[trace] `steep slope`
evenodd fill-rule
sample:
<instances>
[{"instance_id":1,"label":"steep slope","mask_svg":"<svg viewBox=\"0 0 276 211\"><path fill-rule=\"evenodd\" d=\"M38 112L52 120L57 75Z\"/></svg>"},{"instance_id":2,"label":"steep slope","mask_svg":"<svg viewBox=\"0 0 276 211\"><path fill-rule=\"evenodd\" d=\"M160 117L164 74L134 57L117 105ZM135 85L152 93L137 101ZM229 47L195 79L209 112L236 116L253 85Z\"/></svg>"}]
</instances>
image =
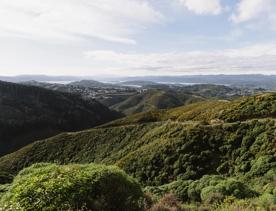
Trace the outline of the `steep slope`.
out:
<instances>
[{"instance_id":1,"label":"steep slope","mask_svg":"<svg viewBox=\"0 0 276 211\"><path fill-rule=\"evenodd\" d=\"M275 104L275 93L244 98L231 102L217 102L218 106L206 111L206 107L199 111L208 113L200 114L197 107L193 117L186 118L192 120L202 117L204 121L211 113L215 117L220 117L229 123L218 121L207 123L196 121L173 120L165 121L157 121L152 123L138 124L130 124L122 126L99 128L73 133L64 133L48 139L31 144L14 153L5 156L0 159L1 182L5 182L14 176L17 172L25 167L37 162L78 163L88 163L92 162L110 164L117 164L144 184L149 185L159 185L174 181L178 178L187 179L197 179L207 174L219 174L231 176L242 175L252 175L259 171L263 174L270 169L276 167L275 153L276 137ZM260 169L256 170L255 162L262 162ZM226 105L228 110L221 112L221 108ZM174 113L176 109L172 109L165 112ZM183 118L178 109L176 113ZM186 108L190 113L192 108ZM215 102L211 102L213 107ZM201 106L206 106L205 102ZM220 112L215 115L215 111Z\"/></svg>"},{"instance_id":2,"label":"steep slope","mask_svg":"<svg viewBox=\"0 0 276 211\"><path fill-rule=\"evenodd\" d=\"M150 89L146 91L136 95L130 97L123 101L111 106L111 108L115 110L123 113L127 115L133 114L136 113L160 109L172 108L186 104L187 104L204 100L204 98L197 96L196 96L192 94L178 93L171 89L167 90L154 89Z\"/></svg>"},{"instance_id":3,"label":"steep slope","mask_svg":"<svg viewBox=\"0 0 276 211\"><path fill-rule=\"evenodd\" d=\"M74 131L92 127L109 121L119 117L118 113L110 111L110 110L101 104L94 100L86 101L75 95L52 91L41 88L16 84L5 82L0 82L0 141L0 155L16 150L21 147L36 140L49 137L57 134L63 131Z\"/></svg>"}]
</instances>

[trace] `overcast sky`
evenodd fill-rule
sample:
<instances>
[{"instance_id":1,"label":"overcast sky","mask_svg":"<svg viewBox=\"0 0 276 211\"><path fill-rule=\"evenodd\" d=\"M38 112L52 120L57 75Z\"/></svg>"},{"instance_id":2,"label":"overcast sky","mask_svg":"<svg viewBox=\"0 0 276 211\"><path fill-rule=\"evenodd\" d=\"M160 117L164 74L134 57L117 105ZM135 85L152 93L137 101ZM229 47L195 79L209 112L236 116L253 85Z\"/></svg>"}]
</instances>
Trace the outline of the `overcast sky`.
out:
<instances>
[{"instance_id":1,"label":"overcast sky","mask_svg":"<svg viewBox=\"0 0 276 211\"><path fill-rule=\"evenodd\" d=\"M222 73L226 74L253 73L276 74L276 0L0 0L0 75L36 74L59 75L125 75L129 76L140 75L166 75L209 74Z\"/></svg>"}]
</instances>

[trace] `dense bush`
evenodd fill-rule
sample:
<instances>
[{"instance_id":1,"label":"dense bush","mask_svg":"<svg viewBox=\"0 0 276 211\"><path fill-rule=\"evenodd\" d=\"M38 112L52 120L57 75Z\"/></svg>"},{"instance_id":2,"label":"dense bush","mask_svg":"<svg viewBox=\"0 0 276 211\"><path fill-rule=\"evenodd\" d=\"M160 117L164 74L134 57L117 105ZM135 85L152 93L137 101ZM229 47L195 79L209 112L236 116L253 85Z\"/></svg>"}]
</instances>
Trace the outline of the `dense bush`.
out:
<instances>
[{"instance_id":1,"label":"dense bush","mask_svg":"<svg viewBox=\"0 0 276 211\"><path fill-rule=\"evenodd\" d=\"M233 196L240 199L246 198L250 198L256 195L256 193L248 188L245 184L239 181L230 178L222 181L215 185L208 186L202 189L201 192L201 200L204 201L212 202L216 201L220 201L226 197L227 196Z\"/></svg>"},{"instance_id":2,"label":"dense bush","mask_svg":"<svg viewBox=\"0 0 276 211\"><path fill-rule=\"evenodd\" d=\"M228 196L232 196L240 199L253 197L257 195L255 191L253 191L246 185L237 179L227 178L215 175L204 175L201 179L193 181L189 180L178 180L168 184L160 186L146 187L145 190L154 194L158 197L160 197L165 194L172 192L176 194L176 196L184 202L202 202L213 203L219 201L221 201Z\"/></svg>"},{"instance_id":3,"label":"dense bush","mask_svg":"<svg viewBox=\"0 0 276 211\"><path fill-rule=\"evenodd\" d=\"M275 197L274 197L270 194L264 194L256 198L246 199L238 199L236 198L231 196L224 199L222 203L219 203L213 204L209 206L209 210L216 211L231 211L235 210L240 211L250 211L254 210L263 211L272 211L276 210L276 204Z\"/></svg>"},{"instance_id":4,"label":"dense bush","mask_svg":"<svg viewBox=\"0 0 276 211\"><path fill-rule=\"evenodd\" d=\"M143 193L138 183L117 167L92 164L86 165L73 165L61 166L53 164L36 164L20 172L9 189L3 196L1 200L1 205L4 210L10 209L31 210L73 210L114 211L132 211L139 210L141 202L143 198Z\"/></svg>"},{"instance_id":5,"label":"dense bush","mask_svg":"<svg viewBox=\"0 0 276 211\"><path fill-rule=\"evenodd\" d=\"M276 156L270 155L265 155L267 156L262 156L257 159L253 161L252 162L252 166L250 170L247 174L248 175L252 177L255 176L259 176L263 175L267 172L272 169L276 169Z\"/></svg>"}]
</instances>

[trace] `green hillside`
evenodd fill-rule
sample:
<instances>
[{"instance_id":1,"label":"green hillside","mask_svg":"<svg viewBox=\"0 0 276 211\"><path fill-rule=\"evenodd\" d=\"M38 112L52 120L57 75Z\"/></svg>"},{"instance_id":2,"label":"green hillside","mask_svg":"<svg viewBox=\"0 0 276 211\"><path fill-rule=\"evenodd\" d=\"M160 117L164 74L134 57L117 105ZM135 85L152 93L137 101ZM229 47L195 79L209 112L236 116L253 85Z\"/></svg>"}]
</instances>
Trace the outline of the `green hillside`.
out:
<instances>
[{"instance_id":1,"label":"green hillside","mask_svg":"<svg viewBox=\"0 0 276 211\"><path fill-rule=\"evenodd\" d=\"M248 97L243 97L236 100L231 101L225 100L210 100L189 105L166 110L158 110L135 114L125 118L113 121L105 126L115 126L133 124L150 122L161 121L165 121L170 120L183 122L188 121L202 121L211 123L212 122L230 122L241 121L249 119L271 117L276 118L276 93L269 93Z\"/></svg>"},{"instance_id":2,"label":"green hillside","mask_svg":"<svg viewBox=\"0 0 276 211\"><path fill-rule=\"evenodd\" d=\"M118 166L137 179L144 188L144 192L150 192L153 198L159 198L170 192L174 192L180 200L184 207L201 207L206 205L208 209L219 210L244 210L249 209L272 210L276 200L276 177L276 147L275 92L261 95L242 98L231 102L221 101L203 102L173 109L153 112L149 119L136 120L137 116L147 117L148 113L131 116L103 127L72 133L63 133L57 136L31 144L13 153L0 158L1 183L9 182L22 169L38 162L45 162L62 164L79 163L83 164L91 162ZM223 204L215 204L216 201Z\"/></svg>"},{"instance_id":3,"label":"green hillside","mask_svg":"<svg viewBox=\"0 0 276 211\"><path fill-rule=\"evenodd\" d=\"M0 82L0 155L19 149L19 148L36 140L46 138L57 134L63 131L75 131L91 127L113 120L120 116L115 112L111 111L101 104L93 100L84 100L75 95L52 91L41 88L5 82Z\"/></svg>"},{"instance_id":4,"label":"green hillside","mask_svg":"<svg viewBox=\"0 0 276 211\"><path fill-rule=\"evenodd\" d=\"M154 110L159 109L174 108L182 105L200 101L204 100L204 98L202 97L196 96L192 94L178 93L173 90L150 89L146 91L136 95L130 97L125 100L114 105L110 107L112 109L125 114L128 115L141 112Z\"/></svg>"},{"instance_id":5,"label":"green hillside","mask_svg":"<svg viewBox=\"0 0 276 211\"><path fill-rule=\"evenodd\" d=\"M235 88L231 88L226 86L220 85L205 84L186 86L177 85L155 84L154 83L142 86L142 92L129 97L124 99L118 99L118 102L114 101L114 104L106 104L112 109L118 111L127 115L143 112L152 111L158 109L168 109L193 103L210 99L232 99L240 96L243 90Z\"/></svg>"},{"instance_id":6,"label":"green hillside","mask_svg":"<svg viewBox=\"0 0 276 211\"><path fill-rule=\"evenodd\" d=\"M275 151L275 120L269 119L255 120L238 123L232 123L212 125L204 125L193 123L181 123L177 122L155 123L136 125L130 126L95 129L74 133L64 133L49 139L31 144L14 153L5 156L0 159L0 172L14 175L23 168L37 162L77 163L86 163L93 162L111 164L117 164L124 169L146 184L163 184L172 181L182 174L184 178L191 179L199 178L205 174L212 174L220 172L222 173L231 174L235 172L236 165L235 161L251 148L252 154L244 159L249 161L263 155L274 155ZM197 164L202 165L198 170ZM147 169L146 173L142 169Z\"/></svg>"}]
</instances>

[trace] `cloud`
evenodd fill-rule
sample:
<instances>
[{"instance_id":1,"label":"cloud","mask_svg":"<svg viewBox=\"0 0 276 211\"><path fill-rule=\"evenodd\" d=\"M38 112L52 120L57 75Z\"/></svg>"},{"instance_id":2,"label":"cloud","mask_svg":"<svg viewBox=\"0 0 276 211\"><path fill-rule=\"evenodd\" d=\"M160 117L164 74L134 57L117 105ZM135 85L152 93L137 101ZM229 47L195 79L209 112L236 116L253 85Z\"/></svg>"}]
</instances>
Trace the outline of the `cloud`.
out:
<instances>
[{"instance_id":1,"label":"cloud","mask_svg":"<svg viewBox=\"0 0 276 211\"><path fill-rule=\"evenodd\" d=\"M133 34L145 29L149 26L161 22L164 18L161 13L157 11L145 0L70 0L0 0L0 35L10 35L39 39L69 39L95 38L115 42L130 44L135 44L136 41L131 38Z\"/></svg>"},{"instance_id":2,"label":"cloud","mask_svg":"<svg viewBox=\"0 0 276 211\"><path fill-rule=\"evenodd\" d=\"M232 14L230 18L233 22L237 24L241 24L244 23L249 29L266 30L276 30L276 4L275 0L240 0L235 10Z\"/></svg>"},{"instance_id":3,"label":"cloud","mask_svg":"<svg viewBox=\"0 0 276 211\"><path fill-rule=\"evenodd\" d=\"M223 9L221 4L220 0L179 0L182 5L183 5L189 10L199 15L217 15L221 13Z\"/></svg>"},{"instance_id":4,"label":"cloud","mask_svg":"<svg viewBox=\"0 0 276 211\"><path fill-rule=\"evenodd\" d=\"M106 63L113 67L117 67L117 70L127 70L128 74L138 75L145 74L201 74L220 73L231 74L238 73L236 74L245 73L276 73L276 44L261 44L257 45L249 46L243 48L207 51L176 52L162 53L121 53L113 51L89 51L84 53L85 57L97 63Z\"/></svg>"}]
</instances>

